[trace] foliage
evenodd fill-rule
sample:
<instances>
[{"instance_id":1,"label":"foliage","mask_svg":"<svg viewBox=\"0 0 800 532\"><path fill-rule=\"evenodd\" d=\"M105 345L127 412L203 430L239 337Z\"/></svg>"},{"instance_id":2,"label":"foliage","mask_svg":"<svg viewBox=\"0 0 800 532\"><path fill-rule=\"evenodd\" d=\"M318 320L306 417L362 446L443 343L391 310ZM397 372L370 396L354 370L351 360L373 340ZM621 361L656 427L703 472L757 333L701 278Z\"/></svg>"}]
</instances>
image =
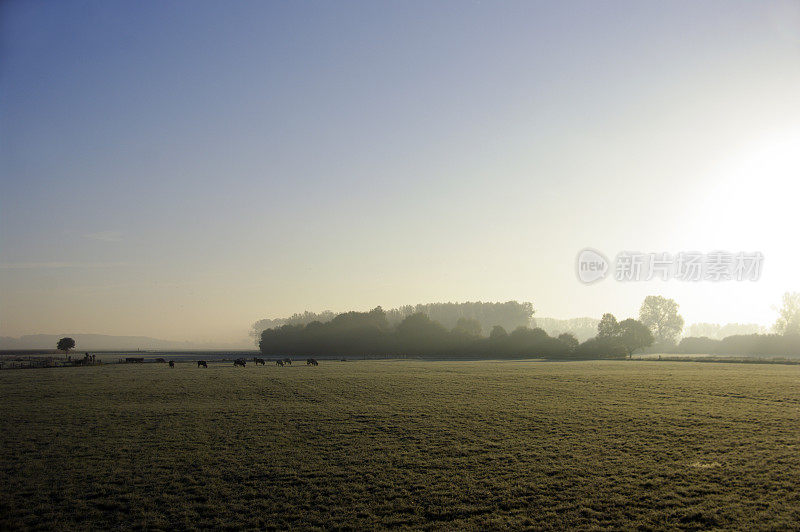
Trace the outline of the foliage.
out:
<instances>
[{"instance_id":1,"label":"foliage","mask_svg":"<svg viewBox=\"0 0 800 532\"><path fill-rule=\"evenodd\" d=\"M606 339L615 338L619 332L619 326L616 318L613 314L607 313L602 316L602 317L597 327L597 337L600 339Z\"/></svg>"},{"instance_id":2,"label":"foliage","mask_svg":"<svg viewBox=\"0 0 800 532\"><path fill-rule=\"evenodd\" d=\"M635 351L652 345L654 338L649 328L639 321L629 318L619 323L619 327L618 338L630 358Z\"/></svg>"},{"instance_id":3,"label":"foliage","mask_svg":"<svg viewBox=\"0 0 800 532\"><path fill-rule=\"evenodd\" d=\"M559 319L543 317L538 317L533 320L532 326L537 326L543 329L551 336L558 336L563 333L570 333L579 341L584 341L596 336L599 319L586 317L566 319Z\"/></svg>"},{"instance_id":4,"label":"foliage","mask_svg":"<svg viewBox=\"0 0 800 532\"><path fill-rule=\"evenodd\" d=\"M327 355L365 357L397 356L479 358L495 357L502 358L526 357L567 358L575 352L574 337L568 336L566 342L549 336L543 329L522 326L515 328L510 335L499 324L493 327L489 338L481 337L481 324L475 318L458 318L452 331L422 312L409 315L395 327L390 326L385 312L379 307L367 313L350 312L337 316L327 323L313 322L307 325L285 326L266 330L262 334L259 346L265 356L323 356Z\"/></svg>"},{"instance_id":5,"label":"foliage","mask_svg":"<svg viewBox=\"0 0 800 532\"><path fill-rule=\"evenodd\" d=\"M683 338L676 348L677 352L687 354L718 354L742 356L791 357L800 357L800 335L796 334L753 334L751 335L736 335L727 337L721 340L712 339L705 337L689 337Z\"/></svg>"},{"instance_id":6,"label":"foliage","mask_svg":"<svg viewBox=\"0 0 800 532\"><path fill-rule=\"evenodd\" d=\"M761 334L766 332L765 328L759 324L751 323L728 323L724 325L713 323L700 323L693 324L687 328L686 337L706 337L714 339L721 339L729 336L738 335Z\"/></svg>"},{"instance_id":7,"label":"foliage","mask_svg":"<svg viewBox=\"0 0 800 532\"><path fill-rule=\"evenodd\" d=\"M459 320L465 319L477 321L482 330L489 330L495 325L499 325L510 331L519 326L528 326L534 313L532 303L526 302L507 301L502 303L486 302L439 303L408 305L386 311L386 318L390 325L397 326L405 319L412 315L421 313L440 323L448 329L456 328ZM307 311L301 314L295 314L289 318L267 319L260 320L252 326L251 334L258 338L264 330L277 328L286 325L306 325L314 321L325 323L330 321L337 315L329 311L318 314Z\"/></svg>"},{"instance_id":8,"label":"foliage","mask_svg":"<svg viewBox=\"0 0 800 532\"><path fill-rule=\"evenodd\" d=\"M800 334L800 292L788 292L784 294L781 308L779 310L779 317L773 328L776 333L786 335L795 335Z\"/></svg>"},{"instance_id":9,"label":"foliage","mask_svg":"<svg viewBox=\"0 0 800 532\"><path fill-rule=\"evenodd\" d=\"M684 320L678 313L679 306L674 300L658 296L647 296L641 305L639 320L647 326L651 331L654 337L655 342L662 344L675 344L683 328Z\"/></svg>"},{"instance_id":10,"label":"foliage","mask_svg":"<svg viewBox=\"0 0 800 532\"><path fill-rule=\"evenodd\" d=\"M72 349L75 349L76 343L74 339L69 337L65 337L58 340L57 346L57 350L62 351L66 354Z\"/></svg>"},{"instance_id":11,"label":"foliage","mask_svg":"<svg viewBox=\"0 0 800 532\"><path fill-rule=\"evenodd\" d=\"M492 329L489 336L490 340L497 341L507 337L508 335L507 331L503 327L499 325L495 325Z\"/></svg>"},{"instance_id":12,"label":"foliage","mask_svg":"<svg viewBox=\"0 0 800 532\"><path fill-rule=\"evenodd\" d=\"M574 353L580 344L578 340L572 333L567 332L559 335L558 340L562 342L566 346L570 353Z\"/></svg>"}]
</instances>

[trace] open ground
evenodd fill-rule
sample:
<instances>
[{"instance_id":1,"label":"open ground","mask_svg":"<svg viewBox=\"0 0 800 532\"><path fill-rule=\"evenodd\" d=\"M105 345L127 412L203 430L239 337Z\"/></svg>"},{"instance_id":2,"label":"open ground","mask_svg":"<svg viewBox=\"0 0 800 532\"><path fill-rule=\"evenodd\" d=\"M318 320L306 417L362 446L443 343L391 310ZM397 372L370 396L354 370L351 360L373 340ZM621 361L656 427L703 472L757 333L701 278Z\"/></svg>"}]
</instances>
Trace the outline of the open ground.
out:
<instances>
[{"instance_id":1,"label":"open ground","mask_svg":"<svg viewBox=\"0 0 800 532\"><path fill-rule=\"evenodd\" d=\"M298 528L570 528L793 528L800 520L800 366L628 361L556 362L529 361L429 362L405 361L322 361L319 367L234 366L216 362L201 370L191 363L100 366L0 372L3 415L0 419L0 528L95 529Z\"/></svg>"}]
</instances>

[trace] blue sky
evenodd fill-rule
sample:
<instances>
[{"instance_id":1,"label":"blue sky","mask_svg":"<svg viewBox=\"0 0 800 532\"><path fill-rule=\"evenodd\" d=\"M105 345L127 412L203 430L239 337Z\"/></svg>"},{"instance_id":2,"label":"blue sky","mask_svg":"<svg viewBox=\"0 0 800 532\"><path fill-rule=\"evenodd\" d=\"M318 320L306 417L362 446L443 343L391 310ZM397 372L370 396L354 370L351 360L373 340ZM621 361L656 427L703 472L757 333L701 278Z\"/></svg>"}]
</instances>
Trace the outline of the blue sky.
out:
<instances>
[{"instance_id":1,"label":"blue sky","mask_svg":"<svg viewBox=\"0 0 800 532\"><path fill-rule=\"evenodd\" d=\"M8 1L0 6L0 289L0 335L70 331L235 341L254 320L305 310L346 310L442 300L530 300L544 316L634 315L644 294L659 293L677 298L688 321L769 321L782 291L797 288L787 228L795 226L797 158L792 159L800 123L800 6L797 2L34 2ZM574 279L574 255L588 245L607 251L763 250L769 267L760 283L722 287L655 284L583 286ZM764 176L759 157L784 161ZM746 176L731 168L756 168Z\"/></svg>"}]
</instances>

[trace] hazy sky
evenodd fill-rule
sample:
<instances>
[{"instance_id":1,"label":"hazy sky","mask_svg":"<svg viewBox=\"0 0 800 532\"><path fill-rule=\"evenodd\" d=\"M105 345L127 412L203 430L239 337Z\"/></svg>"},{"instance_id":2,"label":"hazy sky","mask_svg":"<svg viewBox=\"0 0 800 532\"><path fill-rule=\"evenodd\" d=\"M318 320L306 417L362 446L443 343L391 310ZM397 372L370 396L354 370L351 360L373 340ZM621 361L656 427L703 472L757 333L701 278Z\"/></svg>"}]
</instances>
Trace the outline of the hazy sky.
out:
<instances>
[{"instance_id":1,"label":"hazy sky","mask_svg":"<svg viewBox=\"0 0 800 532\"><path fill-rule=\"evenodd\" d=\"M96 2L5 1L0 8L0 335L72 332L149 335L163 338L231 341L244 338L253 320L306 310L346 310L436 301L531 300L540 316L635 316L645 294L675 297L687 321L772 323L782 292L800 289L797 209L800 189L800 2L426 2ZM587 287L576 280L574 258L587 245L612 256L621 251L761 251L765 257L762 280L748 283L603 282Z\"/></svg>"}]
</instances>

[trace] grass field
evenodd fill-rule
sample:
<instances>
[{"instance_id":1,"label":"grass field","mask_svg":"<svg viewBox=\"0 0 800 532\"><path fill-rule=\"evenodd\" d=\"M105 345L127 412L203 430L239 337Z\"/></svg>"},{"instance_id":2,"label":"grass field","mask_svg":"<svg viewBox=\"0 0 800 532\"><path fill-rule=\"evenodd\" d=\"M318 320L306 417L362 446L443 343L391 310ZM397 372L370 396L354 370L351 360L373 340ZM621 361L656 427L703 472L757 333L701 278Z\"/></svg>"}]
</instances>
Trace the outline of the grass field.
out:
<instances>
[{"instance_id":1,"label":"grass field","mask_svg":"<svg viewBox=\"0 0 800 532\"><path fill-rule=\"evenodd\" d=\"M211 364L206 371L184 363L172 369L156 364L8 371L0 372L0 450L0 528L92 529L295 528L374 528L397 527L463 529L512 528L769 529L797 527L800 522L800 368L796 366L646 362L506 362L322 361L319 367L246 367Z\"/></svg>"}]
</instances>

